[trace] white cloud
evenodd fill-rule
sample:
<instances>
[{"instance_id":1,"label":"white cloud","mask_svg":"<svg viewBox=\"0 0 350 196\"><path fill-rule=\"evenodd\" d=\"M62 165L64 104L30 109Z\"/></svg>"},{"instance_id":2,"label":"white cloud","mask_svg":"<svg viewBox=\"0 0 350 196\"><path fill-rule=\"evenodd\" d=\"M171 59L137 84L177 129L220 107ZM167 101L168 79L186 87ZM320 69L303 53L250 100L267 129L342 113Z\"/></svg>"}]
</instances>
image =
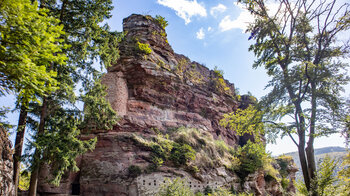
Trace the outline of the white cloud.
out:
<instances>
[{"instance_id":1,"label":"white cloud","mask_svg":"<svg viewBox=\"0 0 350 196\"><path fill-rule=\"evenodd\" d=\"M217 6L211 8L210 10L210 14L215 17L216 17L218 13L222 13L226 11L227 7L224 5L219 3Z\"/></svg>"},{"instance_id":2,"label":"white cloud","mask_svg":"<svg viewBox=\"0 0 350 196\"><path fill-rule=\"evenodd\" d=\"M212 27L208 27L207 31L210 32L213 30Z\"/></svg>"},{"instance_id":3,"label":"white cloud","mask_svg":"<svg viewBox=\"0 0 350 196\"><path fill-rule=\"evenodd\" d=\"M233 4L239 9L240 13L239 15L236 19L232 19L229 15L225 16L220 22L219 25L219 29L222 31L227 31L233 29L241 29L244 34L246 30L248 26L248 25L254 21L254 17L250 13L242 4ZM265 5L269 8L268 13L271 17L272 16L276 13L279 7L279 4L274 2L267 2L269 3Z\"/></svg>"},{"instance_id":4,"label":"white cloud","mask_svg":"<svg viewBox=\"0 0 350 196\"><path fill-rule=\"evenodd\" d=\"M195 0L191 1L192 0L157 0L157 3L164 6L168 7L174 10L175 10L177 15L185 20L185 24L187 24L191 22L191 17L193 16L197 16L206 17L207 15L206 8Z\"/></svg>"},{"instance_id":5,"label":"white cloud","mask_svg":"<svg viewBox=\"0 0 350 196\"><path fill-rule=\"evenodd\" d=\"M236 5L239 9L240 10L240 14L236 19L232 20L230 16L228 15L223 18L220 22L219 25L219 29L222 31L226 31L237 28L240 29L242 29L243 33L245 32L249 23L254 21L254 17L250 14L248 10L243 7L239 4L240 5Z\"/></svg>"},{"instance_id":6,"label":"white cloud","mask_svg":"<svg viewBox=\"0 0 350 196\"><path fill-rule=\"evenodd\" d=\"M205 35L204 30L205 29L201 28L200 29L196 34L197 39L201 39L199 40L204 39Z\"/></svg>"}]
</instances>

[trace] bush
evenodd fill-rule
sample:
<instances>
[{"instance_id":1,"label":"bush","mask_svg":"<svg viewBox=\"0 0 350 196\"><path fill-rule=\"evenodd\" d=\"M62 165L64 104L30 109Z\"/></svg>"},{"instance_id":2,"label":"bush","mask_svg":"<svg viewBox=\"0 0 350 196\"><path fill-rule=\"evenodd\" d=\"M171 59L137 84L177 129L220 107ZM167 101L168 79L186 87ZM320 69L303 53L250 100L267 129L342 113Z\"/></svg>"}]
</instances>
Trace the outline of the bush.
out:
<instances>
[{"instance_id":1,"label":"bush","mask_svg":"<svg viewBox=\"0 0 350 196\"><path fill-rule=\"evenodd\" d=\"M128 170L129 176L134 178L140 175L142 172L140 167L135 165L130 165L132 166L129 166Z\"/></svg>"},{"instance_id":2,"label":"bush","mask_svg":"<svg viewBox=\"0 0 350 196\"><path fill-rule=\"evenodd\" d=\"M288 166L293 160L294 159L290 156L284 155L279 156L276 160L277 162L277 163L280 167L280 168L279 172L282 177L285 178L288 176L288 170L287 172Z\"/></svg>"},{"instance_id":3,"label":"bush","mask_svg":"<svg viewBox=\"0 0 350 196\"><path fill-rule=\"evenodd\" d=\"M196 152L192 149L192 147L186 144L181 144L175 143L171 152L170 159L176 166L187 165L188 162L192 160L195 160L196 155L195 157Z\"/></svg>"},{"instance_id":4,"label":"bush","mask_svg":"<svg viewBox=\"0 0 350 196\"><path fill-rule=\"evenodd\" d=\"M218 188L220 189L214 190L216 191L211 194L207 194L210 196L235 196L228 191L229 190Z\"/></svg>"},{"instance_id":5,"label":"bush","mask_svg":"<svg viewBox=\"0 0 350 196\"><path fill-rule=\"evenodd\" d=\"M145 44L138 41L136 43L136 48L138 51L147 55L147 54L151 54L152 50L150 47L151 46L147 43L145 43Z\"/></svg>"},{"instance_id":6,"label":"bush","mask_svg":"<svg viewBox=\"0 0 350 196\"><path fill-rule=\"evenodd\" d=\"M221 156L223 156L225 152L229 152L230 150L230 149L227 145L223 140L216 140L214 141L216 148L217 146L218 151Z\"/></svg>"},{"instance_id":7,"label":"bush","mask_svg":"<svg viewBox=\"0 0 350 196\"><path fill-rule=\"evenodd\" d=\"M281 180L281 185L284 190L288 190L287 189L290 183L290 180L286 178L283 177Z\"/></svg>"},{"instance_id":8,"label":"bush","mask_svg":"<svg viewBox=\"0 0 350 196\"><path fill-rule=\"evenodd\" d=\"M206 195L210 195L209 194L213 193L213 191L211 187L210 186L206 186L204 190L204 194Z\"/></svg>"},{"instance_id":9,"label":"bush","mask_svg":"<svg viewBox=\"0 0 350 196\"><path fill-rule=\"evenodd\" d=\"M215 88L218 92L227 94L232 95L232 91L231 90L227 85L223 77L223 72L222 70L218 70L216 66L214 69L214 73L215 75L212 79Z\"/></svg>"},{"instance_id":10,"label":"bush","mask_svg":"<svg viewBox=\"0 0 350 196\"><path fill-rule=\"evenodd\" d=\"M160 25L164 30L168 25L168 21L165 20L165 18L159 15L156 15L155 19Z\"/></svg>"},{"instance_id":11,"label":"bush","mask_svg":"<svg viewBox=\"0 0 350 196\"><path fill-rule=\"evenodd\" d=\"M267 154L263 145L259 143L254 143L249 140L246 145L243 146L238 149L236 156L239 158L240 162L239 168L237 172L241 179L244 179L248 174L253 173L264 166L264 159L266 159L267 155Z\"/></svg>"}]
</instances>

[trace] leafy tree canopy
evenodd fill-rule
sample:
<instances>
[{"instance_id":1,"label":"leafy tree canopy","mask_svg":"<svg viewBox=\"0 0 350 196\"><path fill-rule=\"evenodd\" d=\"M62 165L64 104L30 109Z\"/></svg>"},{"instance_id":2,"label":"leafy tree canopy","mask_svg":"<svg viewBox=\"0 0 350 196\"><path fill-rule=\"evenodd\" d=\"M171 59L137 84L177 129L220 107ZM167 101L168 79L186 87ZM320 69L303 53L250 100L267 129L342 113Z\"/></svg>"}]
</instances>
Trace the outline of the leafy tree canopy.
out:
<instances>
[{"instance_id":1,"label":"leafy tree canopy","mask_svg":"<svg viewBox=\"0 0 350 196\"><path fill-rule=\"evenodd\" d=\"M18 92L20 97L26 103L35 98L35 94L44 95L57 89L57 81L56 79L57 73L50 68L51 63L55 63L64 64L66 59L65 54L61 53L62 49L66 48L67 45L61 44L63 40L60 37L64 34L63 25L59 25L59 20L48 15L48 10L44 9L38 9L38 2L31 3L29 0L3 0L0 5L0 87L0 95L11 92Z\"/></svg>"},{"instance_id":2,"label":"leafy tree canopy","mask_svg":"<svg viewBox=\"0 0 350 196\"><path fill-rule=\"evenodd\" d=\"M250 24L247 30L251 35L249 39L253 39L255 43L250 46L250 51L253 51L257 58L252 67L263 66L271 79L267 86L272 91L262 99L260 106L265 113L265 118L272 122L276 122L275 127L271 126L272 134L280 133L290 136L298 148L305 183L308 191L311 189L311 181L316 178L316 167L313 144L316 137L327 135L340 131L338 126L343 115L341 109L344 102L341 98L341 92L345 89L342 87L350 81L345 71L348 65L344 59L348 57L349 51L349 36L343 36L349 33L350 21L349 4L340 4L335 1L282 0L274 2L269 2L262 0L253 1L249 0L240 0L255 18L254 22ZM267 4L274 3L277 8L275 12ZM296 133L298 137L294 139L292 133Z\"/></svg>"}]
</instances>

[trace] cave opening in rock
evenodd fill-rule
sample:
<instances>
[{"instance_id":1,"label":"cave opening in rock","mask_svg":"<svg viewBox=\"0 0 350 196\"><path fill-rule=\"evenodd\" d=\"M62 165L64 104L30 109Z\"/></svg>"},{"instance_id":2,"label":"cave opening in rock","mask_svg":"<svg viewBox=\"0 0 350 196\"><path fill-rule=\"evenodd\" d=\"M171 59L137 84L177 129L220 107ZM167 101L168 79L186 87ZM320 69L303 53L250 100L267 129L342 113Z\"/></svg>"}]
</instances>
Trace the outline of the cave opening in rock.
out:
<instances>
[{"instance_id":1,"label":"cave opening in rock","mask_svg":"<svg viewBox=\"0 0 350 196\"><path fill-rule=\"evenodd\" d=\"M80 184L78 183L73 183L72 186L72 195L80 195Z\"/></svg>"}]
</instances>

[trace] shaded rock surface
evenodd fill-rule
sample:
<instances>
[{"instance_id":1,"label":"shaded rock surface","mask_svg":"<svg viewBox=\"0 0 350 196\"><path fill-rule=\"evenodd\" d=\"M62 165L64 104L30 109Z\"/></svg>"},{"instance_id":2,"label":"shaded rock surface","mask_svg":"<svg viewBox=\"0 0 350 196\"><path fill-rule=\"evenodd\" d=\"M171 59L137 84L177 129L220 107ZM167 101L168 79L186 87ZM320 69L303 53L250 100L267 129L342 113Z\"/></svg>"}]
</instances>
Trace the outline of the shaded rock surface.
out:
<instances>
[{"instance_id":1,"label":"shaded rock surface","mask_svg":"<svg viewBox=\"0 0 350 196\"><path fill-rule=\"evenodd\" d=\"M7 131L1 127L0 128L0 183L0 195L13 196L11 195L14 195L15 188L14 190L13 175L13 160L12 155L13 157L12 145L8 137Z\"/></svg>"},{"instance_id":2,"label":"shaded rock surface","mask_svg":"<svg viewBox=\"0 0 350 196\"><path fill-rule=\"evenodd\" d=\"M218 125L222 114L232 112L245 103L238 102L234 90L234 85L223 79L218 71L210 70L204 66L192 61L185 56L174 53L166 38L166 32L156 20L148 16L132 15L123 20L123 29L126 34L120 46L120 59L109 68L102 81L107 87L108 99L112 106L122 118L112 130L89 130L81 137L87 139L97 136L98 142L95 150L80 157L79 162L80 172L76 174L68 174L59 187L53 187L45 183L44 179L49 175L48 169L42 169L38 192L42 195L60 194L101 195L136 196L153 195L167 178L174 178L179 177L187 179L188 185L195 191L203 191L206 186L234 188L239 191L252 190L258 195L264 195L268 193L264 179L260 174L252 174L243 185L237 175L222 167L216 168L207 168L194 175L184 169L165 164L154 171L146 171L150 163L150 150L138 145L132 139L133 135L139 135L146 138L161 133L165 134L174 129L181 127L197 128L211 134L216 139L224 140L228 145L235 146L240 143L240 137L234 132ZM140 175L130 177L129 166L136 165L143 171Z\"/></svg>"}]
</instances>

